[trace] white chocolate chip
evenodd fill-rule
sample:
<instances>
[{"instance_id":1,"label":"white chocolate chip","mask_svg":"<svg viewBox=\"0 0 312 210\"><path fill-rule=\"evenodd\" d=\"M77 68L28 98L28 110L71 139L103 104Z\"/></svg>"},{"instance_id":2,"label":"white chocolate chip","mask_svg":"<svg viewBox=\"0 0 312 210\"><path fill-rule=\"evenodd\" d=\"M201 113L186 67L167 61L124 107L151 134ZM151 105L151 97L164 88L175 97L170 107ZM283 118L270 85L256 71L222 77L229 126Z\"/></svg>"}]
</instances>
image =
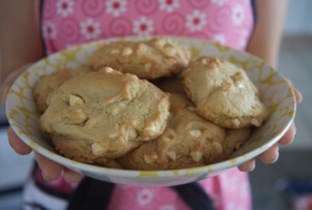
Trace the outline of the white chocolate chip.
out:
<instances>
[{"instance_id":1,"label":"white chocolate chip","mask_svg":"<svg viewBox=\"0 0 312 210\"><path fill-rule=\"evenodd\" d=\"M108 66L104 68L104 71L108 73L110 73L114 72L114 69L110 67L108 67Z\"/></svg>"},{"instance_id":2,"label":"white chocolate chip","mask_svg":"<svg viewBox=\"0 0 312 210\"><path fill-rule=\"evenodd\" d=\"M111 112L112 115L115 116L119 113L119 109L116 107L114 107Z\"/></svg>"},{"instance_id":3,"label":"white chocolate chip","mask_svg":"<svg viewBox=\"0 0 312 210\"><path fill-rule=\"evenodd\" d=\"M117 49L113 49L112 51L111 49L111 54L119 54L120 52L121 51Z\"/></svg>"},{"instance_id":4,"label":"white chocolate chip","mask_svg":"<svg viewBox=\"0 0 312 210\"><path fill-rule=\"evenodd\" d=\"M209 63L207 59L205 58L204 58L201 60L201 64L206 65Z\"/></svg>"},{"instance_id":5,"label":"white chocolate chip","mask_svg":"<svg viewBox=\"0 0 312 210\"><path fill-rule=\"evenodd\" d=\"M153 154L145 154L144 157L144 161L148 164L150 164L154 162L158 159L158 155L155 153L151 153Z\"/></svg>"},{"instance_id":6,"label":"white chocolate chip","mask_svg":"<svg viewBox=\"0 0 312 210\"><path fill-rule=\"evenodd\" d=\"M156 131L158 130L156 124L154 123L150 123L147 127L146 126L144 130L150 134L151 135L152 135L158 132Z\"/></svg>"},{"instance_id":7,"label":"white chocolate chip","mask_svg":"<svg viewBox=\"0 0 312 210\"><path fill-rule=\"evenodd\" d=\"M152 126L154 125L147 127L146 130L152 133L153 133L157 130L156 126Z\"/></svg>"},{"instance_id":8,"label":"white chocolate chip","mask_svg":"<svg viewBox=\"0 0 312 210\"><path fill-rule=\"evenodd\" d=\"M143 54L145 54L148 50L148 48L146 44L140 43L138 47L138 53Z\"/></svg>"},{"instance_id":9,"label":"white chocolate chip","mask_svg":"<svg viewBox=\"0 0 312 210\"><path fill-rule=\"evenodd\" d=\"M97 156L102 155L107 151L107 149L101 145L97 143L93 143L91 146L92 153Z\"/></svg>"},{"instance_id":10,"label":"white chocolate chip","mask_svg":"<svg viewBox=\"0 0 312 210\"><path fill-rule=\"evenodd\" d=\"M84 103L83 99L79 96L75 95L70 95L69 98L69 105L72 106L79 105L83 105Z\"/></svg>"},{"instance_id":11,"label":"white chocolate chip","mask_svg":"<svg viewBox=\"0 0 312 210\"><path fill-rule=\"evenodd\" d=\"M112 134L108 134L108 138L112 139L116 139L117 136L118 138L118 133L110 133Z\"/></svg>"},{"instance_id":12,"label":"white chocolate chip","mask_svg":"<svg viewBox=\"0 0 312 210\"><path fill-rule=\"evenodd\" d=\"M239 127L241 123L240 122L238 119L234 119L233 122L233 124L237 127Z\"/></svg>"},{"instance_id":13,"label":"white chocolate chip","mask_svg":"<svg viewBox=\"0 0 312 210\"><path fill-rule=\"evenodd\" d=\"M130 140L131 138L131 140L136 138L137 137L137 133L135 129L129 129L128 132L128 136Z\"/></svg>"},{"instance_id":14,"label":"white chocolate chip","mask_svg":"<svg viewBox=\"0 0 312 210\"><path fill-rule=\"evenodd\" d=\"M133 50L129 47L125 47L123 51L122 52L122 56L128 56L132 54Z\"/></svg>"},{"instance_id":15,"label":"white chocolate chip","mask_svg":"<svg viewBox=\"0 0 312 210\"><path fill-rule=\"evenodd\" d=\"M197 162L201 160L202 156L202 152L196 151L194 151L190 153L190 155L195 162Z\"/></svg>"},{"instance_id":16,"label":"white chocolate chip","mask_svg":"<svg viewBox=\"0 0 312 210\"><path fill-rule=\"evenodd\" d=\"M170 158L171 160L175 161L176 159L176 152L174 151L168 151L167 154Z\"/></svg>"},{"instance_id":17,"label":"white chocolate chip","mask_svg":"<svg viewBox=\"0 0 312 210\"><path fill-rule=\"evenodd\" d=\"M202 134L202 132L201 131L197 129L192 129L194 130L190 130L189 132L192 137L197 138L201 136Z\"/></svg>"},{"instance_id":18,"label":"white chocolate chip","mask_svg":"<svg viewBox=\"0 0 312 210\"><path fill-rule=\"evenodd\" d=\"M236 82L237 87L241 89L244 89L245 87L245 86L242 82L238 82L237 84Z\"/></svg>"}]
</instances>

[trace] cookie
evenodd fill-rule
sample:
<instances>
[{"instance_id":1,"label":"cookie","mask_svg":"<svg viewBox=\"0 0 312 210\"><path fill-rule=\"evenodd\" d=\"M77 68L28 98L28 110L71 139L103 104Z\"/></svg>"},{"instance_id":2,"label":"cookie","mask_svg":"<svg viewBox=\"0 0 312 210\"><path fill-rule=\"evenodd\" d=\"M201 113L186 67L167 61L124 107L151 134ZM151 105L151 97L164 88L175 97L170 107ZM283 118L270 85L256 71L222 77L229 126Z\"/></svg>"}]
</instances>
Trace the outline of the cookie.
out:
<instances>
[{"instance_id":1,"label":"cookie","mask_svg":"<svg viewBox=\"0 0 312 210\"><path fill-rule=\"evenodd\" d=\"M203 117L222 127L231 128L241 128L251 126L261 126L261 125L267 116L267 111L265 105L261 102L258 89L256 87L248 77L244 70L227 61L212 57L204 56L194 61L183 73L183 84L187 94L196 106L197 112Z\"/></svg>"},{"instance_id":2,"label":"cookie","mask_svg":"<svg viewBox=\"0 0 312 210\"><path fill-rule=\"evenodd\" d=\"M189 51L185 49L178 44L169 39L163 38L154 38L144 41L119 41L107 43L101 47L91 56L90 61L93 68L97 70L105 66L109 66L124 73L131 73L136 75L140 78L147 79L154 79L174 74L185 68L189 61L190 55Z\"/></svg>"},{"instance_id":3,"label":"cookie","mask_svg":"<svg viewBox=\"0 0 312 210\"><path fill-rule=\"evenodd\" d=\"M91 72L71 78L65 82L48 96L47 102L48 106L46 110L40 118L40 126L43 131L63 141L55 140L53 142L60 153L67 157L83 162L94 163L101 158L112 159L124 155L130 150L140 145L142 142L152 140L162 134L165 128L169 114L169 102L168 95L146 80L142 80L134 75L128 74L123 74L108 67L104 69L96 72ZM65 147L62 141L67 142Z\"/></svg>"},{"instance_id":4,"label":"cookie","mask_svg":"<svg viewBox=\"0 0 312 210\"><path fill-rule=\"evenodd\" d=\"M60 70L49 75L42 76L35 85L33 89L33 97L37 105L37 108L41 114L42 114L47 107L47 105L46 101L49 94L50 93L61 85L66 81L74 76L82 74L86 72L91 71L90 67L86 66L83 66L76 69L66 69Z\"/></svg>"},{"instance_id":5,"label":"cookie","mask_svg":"<svg viewBox=\"0 0 312 210\"><path fill-rule=\"evenodd\" d=\"M84 141L79 139L74 141L65 137L56 135L51 135L52 142L55 147L55 150L59 153L71 159L73 159L80 162L89 163L110 168L116 168L121 169L122 167L115 159L111 159L103 157L99 158L94 157L94 155L87 145L83 142ZM70 152L68 151L69 149L70 147Z\"/></svg>"},{"instance_id":6,"label":"cookie","mask_svg":"<svg viewBox=\"0 0 312 210\"><path fill-rule=\"evenodd\" d=\"M203 119L195 113L192 105L183 95L171 94L170 99L171 105L170 112L171 114L168 121L167 127L163 135L152 141L143 144L119 159L118 160L122 166L129 169L150 170L159 170L185 168L200 166L217 161L223 158L223 144L225 133L224 129L208 121Z\"/></svg>"},{"instance_id":7,"label":"cookie","mask_svg":"<svg viewBox=\"0 0 312 210\"><path fill-rule=\"evenodd\" d=\"M179 76L175 76L173 77L167 77L161 78L155 81L153 81L154 84L162 90L166 92L168 92L180 94L185 95L185 92L183 87L182 80Z\"/></svg>"},{"instance_id":8,"label":"cookie","mask_svg":"<svg viewBox=\"0 0 312 210\"><path fill-rule=\"evenodd\" d=\"M224 149L224 153L229 156L234 152L241 148L242 145L250 138L251 132L251 128L249 127L245 128L237 129L226 129L225 135L225 139L223 145Z\"/></svg>"}]
</instances>

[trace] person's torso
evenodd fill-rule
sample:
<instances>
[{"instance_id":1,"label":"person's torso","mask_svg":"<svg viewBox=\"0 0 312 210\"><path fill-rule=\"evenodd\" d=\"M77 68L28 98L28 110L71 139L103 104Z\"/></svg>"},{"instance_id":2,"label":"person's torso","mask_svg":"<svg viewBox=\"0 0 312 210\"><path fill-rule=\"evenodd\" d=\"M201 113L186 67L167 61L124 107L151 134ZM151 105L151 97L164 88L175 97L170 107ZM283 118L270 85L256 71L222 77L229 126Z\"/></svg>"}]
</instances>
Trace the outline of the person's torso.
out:
<instances>
[{"instance_id":1,"label":"person's torso","mask_svg":"<svg viewBox=\"0 0 312 210\"><path fill-rule=\"evenodd\" d=\"M41 23L41 29L47 55L72 46L101 39L126 36L147 35L164 35L190 37L216 42L241 50L245 50L253 28L253 21L254 17L250 0L127 0L42 0ZM190 209L178 197L173 191L167 188L139 187L130 187L116 186L111 200L110 209L146 209L147 204L152 209ZM218 210L223 210L229 207L245 209L250 208L250 201L247 174L239 172L236 168L217 176L199 182L208 194L213 197ZM61 179L53 183L49 183L49 187L57 188L67 193L75 188L64 184ZM238 189L240 185L245 187ZM233 179L233 183L228 181Z\"/></svg>"},{"instance_id":2,"label":"person's torso","mask_svg":"<svg viewBox=\"0 0 312 210\"><path fill-rule=\"evenodd\" d=\"M125 36L148 35L165 35L189 37L203 39L220 43L241 50L245 49L253 27L253 13L250 0L127 0L50 0L43 1L41 27L45 45L48 54L75 45L100 39Z\"/></svg>"}]
</instances>

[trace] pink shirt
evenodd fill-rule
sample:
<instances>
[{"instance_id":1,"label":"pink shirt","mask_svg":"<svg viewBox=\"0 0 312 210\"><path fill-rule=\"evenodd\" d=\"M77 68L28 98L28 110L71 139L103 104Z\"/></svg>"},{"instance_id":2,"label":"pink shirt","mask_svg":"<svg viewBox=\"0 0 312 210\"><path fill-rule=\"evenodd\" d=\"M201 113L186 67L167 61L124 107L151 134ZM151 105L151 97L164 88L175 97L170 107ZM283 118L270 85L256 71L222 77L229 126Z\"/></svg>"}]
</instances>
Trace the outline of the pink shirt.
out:
<instances>
[{"instance_id":1,"label":"pink shirt","mask_svg":"<svg viewBox=\"0 0 312 210\"><path fill-rule=\"evenodd\" d=\"M127 0L46 0L43 5L42 30L47 53L49 54L74 45L105 38L133 35L173 35L204 39L220 43L241 50L245 49L253 27L253 17L250 0L244 0ZM113 193L109 209L114 210L132 209L185 210L189 208L171 188L116 186ZM247 174L240 172L235 168L224 172L217 176L203 180L199 183L212 198L218 210L251 210L250 193ZM59 180L49 184L58 187L68 187L63 181Z\"/></svg>"},{"instance_id":2,"label":"pink shirt","mask_svg":"<svg viewBox=\"0 0 312 210\"><path fill-rule=\"evenodd\" d=\"M205 39L217 42L239 49L244 50L250 35L253 24L253 17L250 0L139 0L66 0L49 0L44 2L42 29L44 38L48 53L58 51L67 47L99 39L123 36L136 35L161 35L165 34Z\"/></svg>"}]
</instances>

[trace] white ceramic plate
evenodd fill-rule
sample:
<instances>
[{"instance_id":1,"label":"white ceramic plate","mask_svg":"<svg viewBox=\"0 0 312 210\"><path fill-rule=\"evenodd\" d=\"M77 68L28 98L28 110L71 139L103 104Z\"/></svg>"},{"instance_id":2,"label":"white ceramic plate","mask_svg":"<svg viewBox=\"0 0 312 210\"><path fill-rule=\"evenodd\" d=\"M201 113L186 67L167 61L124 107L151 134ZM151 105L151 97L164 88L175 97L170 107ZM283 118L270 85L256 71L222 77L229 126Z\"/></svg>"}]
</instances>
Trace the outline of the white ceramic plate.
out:
<instances>
[{"instance_id":1,"label":"white ceramic plate","mask_svg":"<svg viewBox=\"0 0 312 210\"><path fill-rule=\"evenodd\" d=\"M87 63L89 57L96 48L105 41L100 41L86 44L71 48L52 55L38 62L26 70L14 83L9 92L6 104L7 110L7 117L13 129L24 142L42 155L63 165L69 168L91 177L115 183L131 185L147 185L168 186L187 183L200 180L218 173L226 169L234 167L251 159L268 149L277 142L282 135L286 132L294 118L296 110L295 98L291 89L285 78L261 60L249 54L226 47L214 44L201 40L184 38L170 37L190 48L193 56L206 55L211 55L224 58L245 69L251 79L261 91L264 102L270 111L270 115L263 125L255 130L247 143L228 160L206 166L186 169L159 171L150 171L128 170L113 169L90 165L74 161L66 158L56 153L47 137L39 130L38 115L34 101L32 97L32 88L40 76L49 74L65 67L70 67L74 68ZM130 37L122 40L135 39L141 38ZM104 42L120 40L121 39L111 39Z\"/></svg>"}]
</instances>

